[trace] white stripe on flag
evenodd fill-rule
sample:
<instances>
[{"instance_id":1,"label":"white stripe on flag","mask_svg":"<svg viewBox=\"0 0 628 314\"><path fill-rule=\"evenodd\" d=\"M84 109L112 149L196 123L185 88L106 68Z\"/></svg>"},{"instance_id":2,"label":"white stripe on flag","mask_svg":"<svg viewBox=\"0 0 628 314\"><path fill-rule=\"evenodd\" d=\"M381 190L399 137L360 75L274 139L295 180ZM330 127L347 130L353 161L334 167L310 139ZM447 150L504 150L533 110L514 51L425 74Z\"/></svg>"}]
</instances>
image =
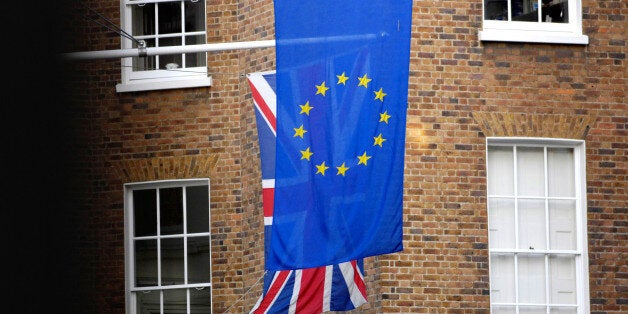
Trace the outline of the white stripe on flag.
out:
<instances>
[{"instance_id":1,"label":"white stripe on flag","mask_svg":"<svg viewBox=\"0 0 628 314\"><path fill-rule=\"evenodd\" d=\"M264 217L264 224L265 226L272 225L273 219L273 217Z\"/></svg>"},{"instance_id":2,"label":"white stripe on flag","mask_svg":"<svg viewBox=\"0 0 628 314\"><path fill-rule=\"evenodd\" d=\"M355 276L353 265L349 262L345 262L339 264L340 269L347 286L348 290L349 290L350 298L354 306L357 307L367 302L367 301L359 290L355 283L354 274ZM363 278L362 274L360 273L360 277ZM359 267L355 267L358 269L359 273Z\"/></svg>"},{"instance_id":3,"label":"white stripe on flag","mask_svg":"<svg viewBox=\"0 0 628 314\"><path fill-rule=\"evenodd\" d=\"M331 300L333 273L333 265L327 265L326 268L324 288L323 303L323 312L331 311L330 310L331 304Z\"/></svg>"},{"instance_id":4,"label":"white stripe on flag","mask_svg":"<svg viewBox=\"0 0 628 314\"><path fill-rule=\"evenodd\" d=\"M262 187L265 188L274 188L275 186L275 179L265 179L263 180L262 181Z\"/></svg>"},{"instance_id":5,"label":"white stripe on flag","mask_svg":"<svg viewBox=\"0 0 628 314\"><path fill-rule=\"evenodd\" d=\"M263 96L265 102L269 109L272 113L275 118L276 116L276 96L275 92L261 74L251 74L248 78L255 87L259 93L259 94Z\"/></svg>"},{"instance_id":6,"label":"white stripe on flag","mask_svg":"<svg viewBox=\"0 0 628 314\"><path fill-rule=\"evenodd\" d=\"M296 312L297 303L300 292L301 286L302 269L298 269L294 271L295 275L295 277L293 291L291 298L289 310L288 314L295 314Z\"/></svg>"}]
</instances>

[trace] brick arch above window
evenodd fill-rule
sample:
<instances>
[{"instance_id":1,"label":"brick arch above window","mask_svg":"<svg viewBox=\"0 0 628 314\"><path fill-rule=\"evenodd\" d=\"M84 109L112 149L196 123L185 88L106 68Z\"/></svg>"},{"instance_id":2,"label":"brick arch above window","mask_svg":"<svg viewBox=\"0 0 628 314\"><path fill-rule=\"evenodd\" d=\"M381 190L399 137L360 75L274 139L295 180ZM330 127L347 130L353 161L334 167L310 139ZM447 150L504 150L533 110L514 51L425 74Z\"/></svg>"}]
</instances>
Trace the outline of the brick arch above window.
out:
<instances>
[{"instance_id":1,"label":"brick arch above window","mask_svg":"<svg viewBox=\"0 0 628 314\"><path fill-rule=\"evenodd\" d=\"M179 179L209 177L218 161L218 156L214 155L185 155L187 156L163 157L159 157L140 159L122 160L115 163L114 168L119 178L126 182L137 182Z\"/></svg>"},{"instance_id":2,"label":"brick arch above window","mask_svg":"<svg viewBox=\"0 0 628 314\"><path fill-rule=\"evenodd\" d=\"M544 114L508 113L482 112L474 112L473 117L486 137L532 137L555 138L578 139L585 139L588 132L596 120L595 116L584 115Z\"/></svg>"}]
</instances>

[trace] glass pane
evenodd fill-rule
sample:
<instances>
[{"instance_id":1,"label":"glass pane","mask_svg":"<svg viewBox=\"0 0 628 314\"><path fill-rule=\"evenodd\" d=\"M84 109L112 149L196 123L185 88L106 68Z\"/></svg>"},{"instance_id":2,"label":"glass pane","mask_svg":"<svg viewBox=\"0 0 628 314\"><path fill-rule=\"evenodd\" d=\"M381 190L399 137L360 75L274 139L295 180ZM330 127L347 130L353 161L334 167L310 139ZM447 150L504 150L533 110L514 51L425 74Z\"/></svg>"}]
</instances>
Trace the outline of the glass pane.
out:
<instances>
[{"instance_id":1,"label":"glass pane","mask_svg":"<svg viewBox=\"0 0 628 314\"><path fill-rule=\"evenodd\" d=\"M135 249L134 253L135 259L135 286L138 287L155 286L158 284L157 279L157 240L135 240Z\"/></svg>"},{"instance_id":2,"label":"glass pane","mask_svg":"<svg viewBox=\"0 0 628 314\"><path fill-rule=\"evenodd\" d=\"M182 54L174 54L172 55L159 55L159 64L161 69L174 69L181 68L183 63L182 62ZM159 44L161 47L168 46L180 46L182 43L182 39L179 37L175 37L171 38L163 38L159 40Z\"/></svg>"},{"instance_id":3,"label":"glass pane","mask_svg":"<svg viewBox=\"0 0 628 314\"><path fill-rule=\"evenodd\" d=\"M205 287L203 288L195 288L189 289L190 293L190 314L200 314L211 313L211 287Z\"/></svg>"},{"instance_id":4,"label":"glass pane","mask_svg":"<svg viewBox=\"0 0 628 314\"><path fill-rule=\"evenodd\" d=\"M550 302L556 304L576 304L576 281L575 256L550 256L549 261L550 285Z\"/></svg>"},{"instance_id":5,"label":"glass pane","mask_svg":"<svg viewBox=\"0 0 628 314\"><path fill-rule=\"evenodd\" d=\"M206 54L202 52L197 53L189 53L185 54L185 67L198 67L206 65ZM190 45L205 44L206 42L205 35L199 35L195 36L186 36L186 40L185 44Z\"/></svg>"},{"instance_id":6,"label":"glass pane","mask_svg":"<svg viewBox=\"0 0 628 314\"><path fill-rule=\"evenodd\" d=\"M160 313L160 291L144 291L142 292L134 292L137 298L137 302L136 306L137 310L136 313Z\"/></svg>"},{"instance_id":7,"label":"glass pane","mask_svg":"<svg viewBox=\"0 0 628 314\"><path fill-rule=\"evenodd\" d=\"M543 148L537 148L517 147L517 174L518 178L517 182L518 192L518 196L544 196L545 185L544 174L544 159Z\"/></svg>"},{"instance_id":8,"label":"glass pane","mask_svg":"<svg viewBox=\"0 0 628 314\"><path fill-rule=\"evenodd\" d=\"M187 312L187 294L186 289L173 289L169 290L163 290L164 300L164 314L179 314Z\"/></svg>"},{"instance_id":9,"label":"glass pane","mask_svg":"<svg viewBox=\"0 0 628 314\"><path fill-rule=\"evenodd\" d=\"M576 250L576 205L575 200L549 200L549 221L550 243L550 249L557 250Z\"/></svg>"},{"instance_id":10,"label":"glass pane","mask_svg":"<svg viewBox=\"0 0 628 314\"><path fill-rule=\"evenodd\" d=\"M519 282L518 286L519 296L519 302L524 303L545 303L545 273L545 256L518 256L518 276Z\"/></svg>"},{"instance_id":11,"label":"glass pane","mask_svg":"<svg viewBox=\"0 0 628 314\"><path fill-rule=\"evenodd\" d=\"M184 284L184 255L183 238L173 238L171 239L165 239L161 240L161 257L162 285L167 285Z\"/></svg>"},{"instance_id":12,"label":"glass pane","mask_svg":"<svg viewBox=\"0 0 628 314\"><path fill-rule=\"evenodd\" d=\"M519 313L522 314L546 314L547 312L547 310L545 306L542 307L538 306L522 306L521 308L520 306Z\"/></svg>"},{"instance_id":13,"label":"glass pane","mask_svg":"<svg viewBox=\"0 0 628 314\"><path fill-rule=\"evenodd\" d=\"M141 5L133 5L131 9L132 11L132 36L153 35L155 34L155 4L151 3L140 6Z\"/></svg>"},{"instance_id":14,"label":"glass pane","mask_svg":"<svg viewBox=\"0 0 628 314\"><path fill-rule=\"evenodd\" d=\"M157 199L156 190L152 189L148 190L133 190L133 202L134 236L136 237L157 235L157 212L156 201Z\"/></svg>"},{"instance_id":15,"label":"glass pane","mask_svg":"<svg viewBox=\"0 0 628 314\"><path fill-rule=\"evenodd\" d=\"M511 4L512 18L513 21L521 21L525 19L525 15L523 14L527 14L531 12L530 8L528 6L524 5L524 1L522 0L511 0ZM527 1L525 2L529 2L531 1Z\"/></svg>"},{"instance_id":16,"label":"glass pane","mask_svg":"<svg viewBox=\"0 0 628 314\"><path fill-rule=\"evenodd\" d=\"M492 306L491 311L492 314L516 314L516 310L514 306Z\"/></svg>"},{"instance_id":17,"label":"glass pane","mask_svg":"<svg viewBox=\"0 0 628 314\"><path fill-rule=\"evenodd\" d=\"M160 189L160 230L162 235L167 234L179 234L183 233L183 211L182 188L167 188L165 189Z\"/></svg>"},{"instance_id":18,"label":"glass pane","mask_svg":"<svg viewBox=\"0 0 628 314\"><path fill-rule=\"evenodd\" d=\"M553 314L577 314L577 308L573 307L568 308L564 307L563 308L559 307L553 307L550 309L550 313Z\"/></svg>"},{"instance_id":19,"label":"glass pane","mask_svg":"<svg viewBox=\"0 0 628 314\"><path fill-rule=\"evenodd\" d=\"M484 0L484 4L485 18L487 20L501 20L508 21L508 15L507 0Z\"/></svg>"},{"instance_id":20,"label":"glass pane","mask_svg":"<svg viewBox=\"0 0 628 314\"><path fill-rule=\"evenodd\" d=\"M188 238L188 283L209 283L211 280L210 268L209 241L209 237L205 236L203 237L192 237Z\"/></svg>"},{"instance_id":21,"label":"glass pane","mask_svg":"<svg viewBox=\"0 0 628 314\"><path fill-rule=\"evenodd\" d=\"M187 233L209 232L209 198L208 185L202 186L186 187L187 230Z\"/></svg>"},{"instance_id":22,"label":"glass pane","mask_svg":"<svg viewBox=\"0 0 628 314\"><path fill-rule=\"evenodd\" d=\"M185 32L203 31L205 30L204 15L204 10L205 6L203 1L192 2L187 0L184 5L185 19Z\"/></svg>"},{"instance_id":23,"label":"glass pane","mask_svg":"<svg viewBox=\"0 0 628 314\"><path fill-rule=\"evenodd\" d=\"M568 0L542 0L542 11L541 9L542 17L542 22L561 23L568 23Z\"/></svg>"},{"instance_id":24,"label":"glass pane","mask_svg":"<svg viewBox=\"0 0 628 314\"><path fill-rule=\"evenodd\" d=\"M538 22L538 4L537 0L511 0L512 19L513 21Z\"/></svg>"},{"instance_id":25,"label":"glass pane","mask_svg":"<svg viewBox=\"0 0 628 314\"><path fill-rule=\"evenodd\" d=\"M518 248L522 249L537 250L542 250L546 249L546 233L545 202L542 200L535 200L523 199L519 201L518 211L519 221L519 244Z\"/></svg>"},{"instance_id":26,"label":"glass pane","mask_svg":"<svg viewBox=\"0 0 628 314\"><path fill-rule=\"evenodd\" d=\"M182 32L181 21L182 23L181 8L181 4L178 2L163 2L158 5L158 34L178 33Z\"/></svg>"},{"instance_id":27,"label":"glass pane","mask_svg":"<svg viewBox=\"0 0 628 314\"><path fill-rule=\"evenodd\" d=\"M515 278L514 255L496 254L491 254L490 265L490 292L491 302L503 303L508 302L515 302Z\"/></svg>"},{"instance_id":28,"label":"glass pane","mask_svg":"<svg viewBox=\"0 0 628 314\"><path fill-rule=\"evenodd\" d=\"M132 71L150 71L156 69L156 56L148 56L144 57L132 57ZM146 47L155 47L155 39L145 39ZM136 42L132 44L133 48L137 48Z\"/></svg>"},{"instance_id":29,"label":"glass pane","mask_svg":"<svg viewBox=\"0 0 628 314\"><path fill-rule=\"evenodd\" d=\"M513 151L512 147L488 147L488 191L489 195L497 195L514 196L514 174Z\"/></svg>"},{"instance_id":30,"label":"glass pane","mask_svg":"<svg viewBox=\"0 0 628 314\"><path fill-rule=\"evenodd\" d=\"M548 194L552 197L571 197L575 196L575 181L574 160L573 149L548 148Z\"/></svg>"},{"instance_id":31,"label":"glass pane","mask_svg":"<svg viewBox=\"0 0 628 314\"><path fill-rule=\"evenodd\" d=\"M513 199L495 198L489 198L489 216L490 248L515 248L515 208Z\"/></svg>"}]
</instances>

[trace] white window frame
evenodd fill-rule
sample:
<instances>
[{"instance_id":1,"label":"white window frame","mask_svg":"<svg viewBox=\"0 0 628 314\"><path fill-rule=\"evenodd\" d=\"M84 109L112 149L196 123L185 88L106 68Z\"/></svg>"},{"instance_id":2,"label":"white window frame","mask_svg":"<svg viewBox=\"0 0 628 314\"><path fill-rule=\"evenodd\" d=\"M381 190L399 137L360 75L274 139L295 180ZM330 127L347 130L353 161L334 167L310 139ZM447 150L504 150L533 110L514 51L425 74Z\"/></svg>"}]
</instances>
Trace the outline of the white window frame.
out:
<instances>
[{"instance_id":1,"label":"white window frame","mask_svg":"<svg viewBox=\"0 0 628 314\"><path fill-rule=\"evenodd\" d=\"M202 87L212 86L212 79L208 75L207 66L195 67L190 67L176 70L160 69L148 71L133 71L132 66L132 58L121 58L122 72L122 82L116 85L116 92L127 92L181 88ZM133 34L132 6L150 3L177 2L182 4L187 1L200 2L206 5L205 0L121 0L121 26L128 34ZM122 38L122 49L131 49L135 48L132 41L126 38ZM203 34L207 38L206 34L207 30L206 11L203 17L204 30L199 32L187 33L192 35L196 33ZM140 40L145 37L154 39L155 35L149 36L133 36ZM185 33L177 33L175 34L168 34L162 37L171 37L175 35L181 36ZM181 45L185 45L185 40L183 40Z\"/></svg>"},{"instance_id":2,"label":"white window frame","mask_svg":"<svg viewBox=\"0 0 628 314\"><path fill-rule=\"evenodd\" d=\"M124 239L125 249L125 301L127 314L144 314L142 313L136 313L137 305L137 298L135 294L150 291L162 291L170 289L184 289L188 288L205 289L209 289L210 295L210 314L213 312L213 295L211 269L211 260L208 266L209 276L209 282L191 284L187 282L188 275L187 271L187 263L184 263L184 274L185 284L171 285L161 285L158 281L158 286L138 287L135 286L135 255L134 240L138 239L153 238L158 238L165 239L173 235L160 235L145 237L134 237L133 190L174 188L200 186L208 186L208 196L211 197L209 179L184 179L179 180L149 181L124 184L124 223L125 235ZM188 234L186 228L185 202L186 198L185 190L184 188L182 197L184 204L183 212L184 218L184 227L183 232L184 238L190 235L197 236L207 236L209 243L209 255L211 259L211 206L208 206L209 227L208 232ZM178 313L190 313L189 300L189 292L188 295L188 303L179 305ZM184 245L184 260L187 261L187 245ZM163 309L151 309L163 313ZM159 248L158 251L157 259L160 259ZM176 234L173 236L180 236L181 234ZM210 205L210 201L208 198L208 205ZM159 211L156 216L159 217ZM162 275L158 275L158 279ZM159 208L159 201L157 204Z\"/></svg>"},{"instance_id":3,"label":"white window frame","mask_svg":"<svg viewBox=\"0 0 628 314\"><path fill-rule=\"evenodd\" d=\"M511 249L498 249L490 247L491 237L489 232L489 256L504 254L512 254L522 256L545 256L545 281L546 285L545 308L546 313L550 314L552 305L557 306L559 305L550 303L550 295L548 272L548 259L550 255L560 255L575 256L575 263L577 310L577 314L586 314L590 313L589 292L587 234L586 167L586 151L585 142L581 140L542 138L510 137L487 137L486 142L486 158L487 184L489 176L489 146L522 147L544 147L545 191L545 196L538 198L545 200L545 210L546 234L548 227L548 201L553 198L548 196L547 153L547 148L572 148L574 153L574 176L575 196L569 199L575 200L576 206L576 250L550 250L548 245L546 250ZM516 185L517 179L517 157L516 150L513 156L513 175L515 187L515 193L512 197L515 201L515 231L518 224L518 220L516 211L518 198ZM498 303L491 300L491 314L495 306L516 306L516 313L519 313L519 307L533 305L523 303L518 301L517 290L515 292L515 303ZM491 228L490 199L495 198L502 198L506 196L492 195L487 193L487 209L489 220L489 231ZM515 290L518 284L517 271L517 264L515 260L514 278ZM493 266L489 257L489 274L492 274L491 270ZM490 277L489 287L492 283ZM550 237L546 236L546 242ZM517 232L514 237L518 237Z\"/></svg>"},{"instance_id":4,"label":"white window frame","mask_svg":"<svg viewBox=\"0 0 628 314\"><path fill-rule=\"evenodd\" d=\"M582 0L568 0L569 22L565 23L522 22L518 21L508 21L488 20L484 19L485 15L485 0L482 1L483 8L482 11L483 29L479 31L479 41L517 42L540 43L569 44L576 44L585 45L589 43L588 36L582 34ZM538 0L538 7L541 7L541 0ZM508 0L509 13L511 0Z\"/></svg>"}]
</instances>

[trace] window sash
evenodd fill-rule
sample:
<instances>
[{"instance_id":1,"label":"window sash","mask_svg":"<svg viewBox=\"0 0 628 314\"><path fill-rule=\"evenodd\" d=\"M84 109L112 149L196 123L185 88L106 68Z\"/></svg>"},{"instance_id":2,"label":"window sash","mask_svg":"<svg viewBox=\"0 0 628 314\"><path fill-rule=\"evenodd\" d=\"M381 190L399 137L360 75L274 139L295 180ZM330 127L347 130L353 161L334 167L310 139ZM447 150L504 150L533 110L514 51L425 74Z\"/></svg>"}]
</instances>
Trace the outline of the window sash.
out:
<instances>
[{"instance_id":1,"label":"window sash","mask_svg":"<svg viewBox=\"0 0 628 314\"><path fill-rule=\"evenodd\" d=\"M174 307L181 306L182 313L189 313L190 308L201 306L209 306L211 312L212 281L211 276L211 219L209 215L210 208L209 203L209 179L189 179L187 180L157 181L125 184L125 252L126 295L127 313L135 313L138 309L140 298L144 298L145 293L156 292L157 294L150 297L155 302L156 310L163 311ZM156 234L135 236L134 191L155 190L156 203L154 204L157 218L156 225ZM178 209L182 210L182 228L181 232L163 234L160 230L161 224L159 220L161 203L159 191L174 188L181 188L181 194L177 195L182 207ZM152 241L156 242L156 285L137 286L136 277L136 268L135 245L136 241ZM163 240L180 239L182 243L182 276L183 282L175 284L164 284L162 277L162 266L165 261L160 247ZM208 255L206 282L198 282L198 278L191 283L191 274L198 273L188 269L193 253L188 251L189 246L194 243L188 240L193 239L200 240L202 244L206 240L201 238L207 238L207 252L202 251L201 255ZM198 232L199 226L195 224L190 226L187 220L190 206L198 205L199 200L204 200L207 195L207 216L202 218L207 220L207 232ZM200 293L207 294L210 298L206 305L193 303L194 296ZM208 188L206 196L202 191L196 190L198 196L187 195L189 188L199 186ZM180 305L166 304L167 298L178 298L185 296ZM188 225L197 230L197 232L189 232Z\"/></svg>"},{"instance_id":2,"label":"window sash","mask_svg":"<svg viewBox=\"0 0 628 314\"><path fill-rule=\"evenodd\" d=\"M514 293L515 299L505 301L496 295L492 286L499 283L493 270L490 275L491 289L491 309L493 313L515 313L516 308L523 310L527 306L542 309L543 313L552 313L556 310L574 310L578 313L586 313L588 306L588 271L586 249L586 217L583 208L586 204L583 178L584 172L584 142L575 140L558 140L523 138L488 138L487 143L487 180L495 179L494 171L506 171L504 167L494 168L491 147L511 147L513 152L510 170L511 175L507 175L513 182L513 193L489 193L487 206L489 215L489 238L490 268L499 267L494 260L497 256L510 256L513 260L513 291L506 293ZM517 147L537 147L543 149L543 195L527 196L519 196L517 168L522 166L517 161ZM520 200L543 202L544 247L531 249L527 247L522 247L520 230L521 224L519 213ZM544 294L543 301L529 302L520 298L523 291L519 291L522 278L519 278L520 258L543 259ZM557 175L548 173L548 163L557 161L553 155L548 162L548 153L555 152L555 148L571 148L572 174L566 180L574 180L573 194L564 197L565 190L550 189L548 182L550 175ZM566 225L557 224L550 212L554 207L560 208L573 202L574 218ZM575 232L575 245L559 245L549 236L552 228L556 229L561 228ZM500 222L506 226L514 225L513 240L508 240L508 235L500 234L495 228L495 219L503 219L507 220ZM511 207L511 213L497 217L493 214L495 201L510 202L505 208ZM552 277L557 270L565 272L564 264L574 264L569 272L576 278L572 281ZM573 287L573 295L568 291L559 291L553 286L561 283ZM488 182L487 191L499 192ZM559 296L574 302L558 302ZM499 239L505 244L495 245L495 239ZM550 190L560 196L549 196ZM557 171L559 176L561 171L565 172L563 167ZM508 191L507 187L500 191Z\"/></svg>"},{"instance_id":3,"label":"window sash","mask_svg":"<svg viewBox=\"0 0 628 314\"><path fill-rule=\"evenodd\" d=\"M578 206L578 199L576 196L576 191L573 191L573 197L551 197L548 195L550 190L550 177L548 171L548 149L552 150L553 146L513 145L512 163L508 164L507 167L512 166L512 174L505 174L506 177L512 180L513 189L510 189L514 195L488 195L488 209L490 214L498 208L491 208L495 201L500 200L511 201L514 205L513 219L514 233L514 245L508 248L513 250L526 248L521 247L521 236L526 234L521 232L518 228L522 227L522 218L520 209L523 204L537 203L537 207L542 211L544 225L539 227L544 230L543 243L537 244L535 248L526 247L531 250L540 249L545 250L551 247L550 223L550 215L557 201L565 200L569 201L573 201L575 205L576 217L582 213ZM542 181L543 179L542 195L538 195L539 192L532 191L531 193L536 195L530 195L520 196L521 174L517 169L521 169L519 155L522 147L525 149L532 147L542 148L543 152L542 171ZM488 178L495 180L495 175L490 172L496 170L489 160L492 153L489 147L487 162ZM581 251L581 241L576 241L580 246L574 250ZM572 150L572 159L576 159L576 151ZM490 192L493 184L489 181L488 189ZM494 225L490 223L489 228L494 231ZM507 247L501 247L501 249L508 249ZM508 184L501 182L499 185ZM576 172L573 168L574 177ZM571 186L575 190L576 186ZM491 249L496 248L491 245ZM576 229L576 234L579 234ZM573 166L575 169L575 162ZM489 217L496 217L492 215Z\"/></svg>"},{"instance_id":4,"label":"window sash","mask_svg":"<svg viewBox=\"0 0 628 314\"><path fill-rule=\"evenodd\" d=\"M207 77L206 51L196 53L185 53L170 55L144 57L125 58L121 59L122 67L122 82L116 86L118 91L128 91L162 89L207 86L211 86L211 78ZM137 39L147 41L148 46L164 47L163 43L159 45L159 40L172 39L178 38L181 46L192 43L205 44L207 40L206 33L207 26L204 0L121 0L121 19L123 27L127 32L132 33L133 19L132 7L137 5L167 3L181 3L181 32L174 33L160 34L157 29L155 34L149 34L133 35ZM199 10L203 11L198 18L202 17L202 21L197 21L195 29L185 32L185 21L184 2L199 2ZM122 49L130 49L137 48L136 43L130 40L122 39ZM152 12L152 18L158 27L157 9ZM178 67L172 68L166 63L177 63Z\"/></svg>"}]
</instances>

